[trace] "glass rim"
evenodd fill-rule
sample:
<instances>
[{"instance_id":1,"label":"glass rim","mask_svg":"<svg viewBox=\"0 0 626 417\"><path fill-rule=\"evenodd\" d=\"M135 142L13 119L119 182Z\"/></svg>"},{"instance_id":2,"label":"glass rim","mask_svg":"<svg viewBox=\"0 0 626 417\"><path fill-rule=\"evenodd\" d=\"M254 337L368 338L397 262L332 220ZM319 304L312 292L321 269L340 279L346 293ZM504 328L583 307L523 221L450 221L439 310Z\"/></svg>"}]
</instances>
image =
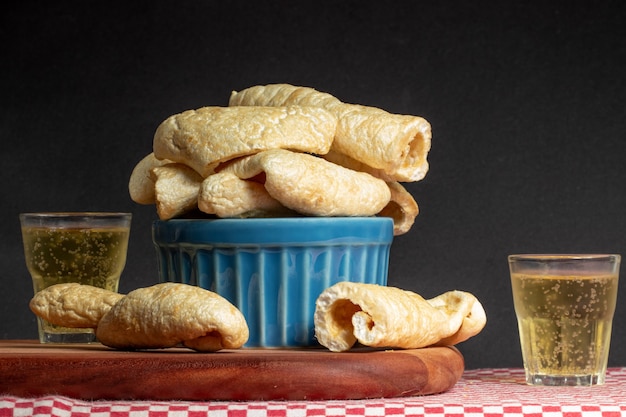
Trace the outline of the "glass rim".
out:
<instances>
[{"instance_id":1,"label":"glass rim","mask_svg":"<svg viewBox=\"0 0 626 417\"><path fill-rule=\"evenodd\" d=\"M513 254L508 256L508 261L520 261L543 262L551 261L556 262L579 261L592 261L615 260L620 260L622 255L616 254L604 253L590 254L592 253L583 254L567 254L569 253L561 254L550 253L546 254L538 254Z\"/></svg>"},{"instance_id":2,"label":"glass rim","mask_svg":"<svg viewBox=\"0 0 626 417\"><path fill-rule=\"evenodd\" d=\"M89 211L85 212L27 212L18 214L20 217L43 218L63 218L90 217L97 218L120 217L125 217L133 215L129 212L108 212Z\"/></svg>"}]
</instances>

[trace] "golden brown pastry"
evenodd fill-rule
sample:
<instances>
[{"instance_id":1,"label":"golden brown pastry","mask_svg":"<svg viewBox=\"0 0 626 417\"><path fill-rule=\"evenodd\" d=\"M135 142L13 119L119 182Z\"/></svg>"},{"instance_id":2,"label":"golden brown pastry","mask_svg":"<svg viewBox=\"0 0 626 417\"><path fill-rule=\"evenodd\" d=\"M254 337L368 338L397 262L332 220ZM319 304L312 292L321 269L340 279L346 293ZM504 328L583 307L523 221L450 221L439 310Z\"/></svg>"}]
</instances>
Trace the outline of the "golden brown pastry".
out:
<instances>
[{"instance_id":1,"label":"golden brown pastry","mask_svg":"<svg viewBox=\"0 0 626 417\"><path fill-rule=\"evenodd\" d=\"M316 337L320 343L332 351L347 351L358 341L365 346L414 349L444 343L458 343L480 332L486 323L486 317L482 306L472 294L460 291L453 291L431 300L426 300L418 294L393 287L349 282L341 282L325 290L317 299L314 320Z\"/></svg>"},{"instance_id":2,"label":"golden brown pastry","mask_svg":"<svg viewBox=\"0 0 626 417\"><path fill-rule=\"evenodd\" d=\"M151 175L152 169L173 162L166 159L162 160L157 159L152 152L150 153L139 162L132 171L129 183L129 193L132 200L139 204L155 204L156 200L154 187L155 187L154 181Z\"/></svg>"},{"instance_id":3,"label":"golden brown pastry","mask_svg":"<svg viewBox=\"0 0 626 417\"><path fill-rule=\"evenodd\" d=\"M268 193L263 184L255 181L242 179L229 172L220 172L209 176L203 181L198 199L198 207L200 211L209 214L214 214L221 218L238 217L261 217L293 215L293 212L285 207Z\"/></svg>"},{"instance_id":4,"label":"golden brown pastry","mask_svg":"<svg viewBox=\"0 0 626 417\"><path fill-rule=\"evenodd\" d=\"M463 321L457 332L440 340L436 345L446 346L455 345L464 341L479 333L484 327L486 323L486 317L485 312L481 304L476 300L474 296L468 293L460 291L449 291L427 301L435 308L445 310L452 314L459 314L463 315Z\"/></svg>"},{"instance_id":5,"label":"golden brown pastry","mask_svg":"<svg viewBox=\"0 0 626 417\"><path fill-rule=\"evenodd\" d=\"M241 312L224 298L210 291L194 286L177 283L165 283L135 290L126 295L91 286L75 283L56 284L35 294L30 303L31 310L38 316L56 325L75 328L95 328L98 341L107 346L120 349L166 348L181 344L198 351L215 351L225 348L239 348L247 341L249 334L248 326Z\"/></svg>"},{"instance_id":6,"label":"golden brown pastry","mask_svg":"<svg viewBox=\"0 0 626 417\"><path fill-rule=\"evenodd\" d=\"M282 148L318 154L328 153L337 127L337 118L329 112L321 108L291 106L289 107L205 107L195 110L190 110L169 117L157 128L153 142L153 153L159 159L167 159L185 164L191 167L204 177L214 173L219 164L235 158L256 153L267 149Z\"/></svg>"},{"instance_id":7,"label":"golden brown pastry","mask_svg":"<svg viewBox=\"0 0 626 417\"><path fill-rule=\"evenodd\" d=\"M224 167L222 172L229 172L244 180L262 176L264 186L270 196L288 208L302 214L316 216L373 216L382 210L388 203L391 197L390 189L385 182L366 173L353 171L312 155L277 149L262 152L236 161Z\"/></svg>"},{"instance_id":8,"label":"golden brown pastry","mask_svg":"<svg viewBox=\"0 0 626 417\"><path fill-rule=\"evenodd\" d=\"M112 307L118 301L125 296L118 293L100 288L76 283L65 283L51 286L36 293L29 303L30 309L39 317L55 325L73 328L96 328L100 320Z\"/></svg>"},{"instance_id":9,"label":"golden brown pastry","mask_svg":"<svg viewBox=\"0 0 626 417\"><path fill-rule=\"evenodd\" d=\"M151 171L151 177L154 184L154 190L157 213L161 220L165 220L180 216L197 208L198 197L203 179L195 170L183 164L175 163L171 163L166 165L154 167Z\"/></svg>"},{"instance_id":10,"label":"golden brown pastry","mask_svg":"<svg viewBox=\"0 0 626 417\"><path fill-rule=\"evenodd\" d=\"M378 213L378 216L391 217L394 222L394 235L400 235L408 232L414 223L415 219L419 212L419 208L416 202L410 193L399 183L394 181L386 183L389 187L391 194L390 202Z\"/></svg>"},{"instance_id":11,"label":"golden brown pastry","mask_svg":"<svg viewBox=\"0 0 626 417\"><path fill-rule=\"evenodd\" d=\"M331 149L328 153L323 155L322 157L327 160L334 163L357 171L366 172L375 177L380 178L388 182L396 182L396 176L387 174L384 170L372 167L360 161L354 159L349 156L336 151L331 148Z\"/></svg>"},{"instance_id":12,"label":"golden brown pastry","mask_svg":"<svg viewBox=\"0 0 626 417\"><path fill-rule=\"evenodd\" d=\"M229 106L281 106L296 105L321 107L331 112L338 118L337 131L331 148L335 153L345 155L341 160L348 164L351 159L371 167L367 170L380 171L386 180L405 182L417 181L423 179L429 168L427 158L431 145L431 125L424 119L417 116L392 114L378 108L353 104L344 103L331 95L308 87L302 87L285 84L270 84L250 87L239 92L233 91L229 100ZM357 168L350 165L345 165L350 168Z\"/></svg>"},{"instance_id":13,"label":"golden brown pastry","mask_svg":"<svg viewBox=\"0 0 626 417\"><path fill-rule=\"evenodd\" d=\"M162 283L150 287L140 288L130 292L113 306L99 322L96 331L97 338L104 345L120 349L143 349L172 347L181 344L195 350L209 352L227 348L233 349L242 347L249 337L249 330L244 317L239 310L224 298L215 293L195 286L177 283Z\"/></svg>"}]
</instances>

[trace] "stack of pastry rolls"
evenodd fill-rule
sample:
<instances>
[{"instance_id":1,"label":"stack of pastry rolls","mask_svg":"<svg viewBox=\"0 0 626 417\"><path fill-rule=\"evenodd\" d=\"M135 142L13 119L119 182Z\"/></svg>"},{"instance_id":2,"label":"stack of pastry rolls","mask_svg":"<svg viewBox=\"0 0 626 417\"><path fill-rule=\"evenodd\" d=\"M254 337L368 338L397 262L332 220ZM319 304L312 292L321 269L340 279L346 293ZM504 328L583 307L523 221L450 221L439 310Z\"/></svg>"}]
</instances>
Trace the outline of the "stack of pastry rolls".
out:
<instances>
[{"instance_id":1,"label":"stack of pastry rolls","mask_svg":"<svg viewBox=\"0 0 626 417\"><path fill-rule=\"evenodd\" d=\"M132 200L141 204L156 204L158 216L162 219L180 217L194 210L219 217L258 217L295 215L316 216L386 216L394 219L394 235L409 232L419 211L417 203L401 183L422 180L428 171L427 157L431 144L431 125L419 116L392 114L378 108L344 103L330 94L307 87L300 87L287 84L272 84L252 87L231 94L228 107L205 107L172 115L160 124L155 133L152 152L137 164L130 177L129 188Z\"/></svg>"}]
</instances>

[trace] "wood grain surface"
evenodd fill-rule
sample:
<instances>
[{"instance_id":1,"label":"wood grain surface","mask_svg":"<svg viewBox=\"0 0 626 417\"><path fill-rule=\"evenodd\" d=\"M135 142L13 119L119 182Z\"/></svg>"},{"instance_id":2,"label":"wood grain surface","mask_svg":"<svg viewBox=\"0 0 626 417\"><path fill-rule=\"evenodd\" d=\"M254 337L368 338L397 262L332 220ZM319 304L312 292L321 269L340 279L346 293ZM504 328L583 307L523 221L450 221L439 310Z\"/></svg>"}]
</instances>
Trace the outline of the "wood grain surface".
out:
<instances>
[{"instance_id":1,"label":"wood grain surface","mask_svg":"<svg viewBox=\"0 0 626 417\"><path fill-rule=\"evenodd\" d=\"M199 353L183 348L143 351L125 351L113 350L98 344L72 345L40 344L36 341L0 341L0 393L25 397L49 395L60 395L83 399L185 400L312 400L384 398L434 394L447 391L458 381L464 370L464 358L455 347L435 347L411 350L388 350L354 349L348 352L334 353L324 349L251 349L227 350L214 353Z\"/></svg>"}]
</instances>

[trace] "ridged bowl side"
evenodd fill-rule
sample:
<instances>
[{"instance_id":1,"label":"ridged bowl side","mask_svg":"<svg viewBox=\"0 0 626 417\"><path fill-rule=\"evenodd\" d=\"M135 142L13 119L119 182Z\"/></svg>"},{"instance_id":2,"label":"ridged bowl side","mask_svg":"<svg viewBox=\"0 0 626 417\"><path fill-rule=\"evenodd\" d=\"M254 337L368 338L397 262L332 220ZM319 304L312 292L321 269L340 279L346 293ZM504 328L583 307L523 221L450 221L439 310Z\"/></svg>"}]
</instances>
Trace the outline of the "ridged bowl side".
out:
<instances>
[{"instance_id":1,"label":"ridged bowl side","mask_svg":"<svg viewBox=\"0 0 626 417\"><path fill-rule=\"evenodd\" d=\"M302 347L319 345L315 339L313 318L316 300L323 290L338 282L349 281L386 285L391 237L370 239L365 230L365 238L357 236L307 244L301 241L294 243L236 243L197 243L177 241L169 244L166 239L155 238L160 281L179 282L198 286L220 294L241 310L249 326L250 334L246 347Z\"/></svg>"}]
</instances>

